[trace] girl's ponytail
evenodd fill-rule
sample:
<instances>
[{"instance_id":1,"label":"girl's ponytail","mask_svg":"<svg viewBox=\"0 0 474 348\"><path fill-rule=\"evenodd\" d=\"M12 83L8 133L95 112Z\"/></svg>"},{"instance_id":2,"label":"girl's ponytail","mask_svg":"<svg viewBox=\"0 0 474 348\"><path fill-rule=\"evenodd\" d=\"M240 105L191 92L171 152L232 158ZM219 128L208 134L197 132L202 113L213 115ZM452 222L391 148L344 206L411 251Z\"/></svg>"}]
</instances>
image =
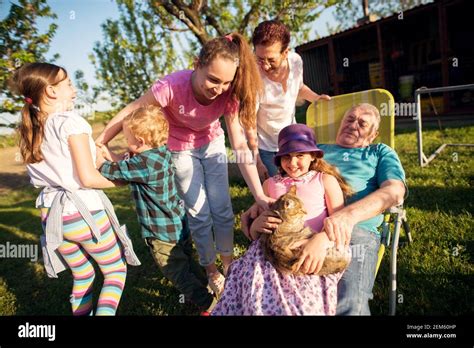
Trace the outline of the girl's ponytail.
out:
<instances>
[{"instance_id":1,"label":"girl's ponytail","mask_svg":"<svg viewBox=\"0 0 474 348\"><path fill-rule=\"evenodd\" d=\"M237 33L233 33L229 35L232 37L232 41L238 46L238 67L234 81L233 87L234 85L233 94L236 99L240 101L240 119L245 129L251 129L256 128L256 116L258 99L262 91L262 83L255 57L249 45L243 36Z\"/></svg>"},{"instance_id":2,"label":"girl's ponytail","mask_svg":"<svg viewBox=\"0 0 474 348\"><path fill-rule=\"evenodd\" d=\"M44 124L45 118L41 116L41 112L31 104L26 103L21 112L21 122L18 128L20 136L20 140L19 145L21 154L25 163L36 163L42 161L43 159L40 148L42 143L44 131Z\"/></svg>"},{"instance_id":3,"label":"girl's ponytail","mask_svg":"<svg viewBox=\"0 0 474 348\"><path fill-rule=\"evenodd\" d=\"M18 128L20 137L19 144L21 154L25 163L30 164L42 161L41 145L43 141L44 130L44 126L47 116L39 107L44 95L47 86L56 84L67 78L67 72L62 68L53 64L43 63L31 63L23 66L15 72L10 81L11 88L14 93L23 96L25 103L21 111L21 122ZM59 78L59 71L64 71L64 76Z\"/></svg>"}]
</instances>

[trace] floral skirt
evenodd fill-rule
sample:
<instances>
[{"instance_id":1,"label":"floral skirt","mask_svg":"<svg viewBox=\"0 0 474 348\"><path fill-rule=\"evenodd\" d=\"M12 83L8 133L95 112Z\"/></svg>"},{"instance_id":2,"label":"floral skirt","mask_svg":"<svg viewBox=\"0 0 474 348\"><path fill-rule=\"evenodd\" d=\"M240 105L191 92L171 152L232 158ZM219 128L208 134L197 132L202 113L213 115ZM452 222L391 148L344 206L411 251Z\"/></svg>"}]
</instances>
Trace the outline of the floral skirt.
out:
<instances>
[{"instance_id":1,"label":"floral skirt","mask_svg":"<svg viewBox=\"0 0 474 348\"><path fill-rule=\"evenodd\" d=\"M226 280L224 292L220 300L212 312L212 315L335 315L337 302L337 284L342 276L343 272L326 276L308 275L285 275L277 271L270 262L265 259L262 245L258 239L252 243L243 257L233 262Z\"/></svg>"}]
</instances>

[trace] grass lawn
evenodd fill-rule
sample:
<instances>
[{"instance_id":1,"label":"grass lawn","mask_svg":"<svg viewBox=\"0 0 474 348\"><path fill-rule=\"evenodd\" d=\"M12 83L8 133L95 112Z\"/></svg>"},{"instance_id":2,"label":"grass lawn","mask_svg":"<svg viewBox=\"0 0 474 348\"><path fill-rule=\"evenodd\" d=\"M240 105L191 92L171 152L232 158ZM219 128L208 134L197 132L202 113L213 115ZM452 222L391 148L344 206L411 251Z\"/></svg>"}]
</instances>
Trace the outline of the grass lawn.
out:
<instances>
[{"instance_id":1,"label":"grass lawn","mask_svg":"<svg viewBox=\"0 0 474 348\"><path fill-rule=\"evenodd\" d=\"M472 148L448 148L427 168L421 169L417 164L416 133L412 130L403 130L396 138L396 147L406 171L410 193L405 203L414 241L413 245L399 249L398 276L398 297L397 314L402 315L457 315L473 313L472 288L474 271L473 260L474 251L473 234L474 161ZM130 267L124 292L119 309L118 315L198 315L195 307L180 303L180 295L161 274L140 237L136 218L128 188L124 187L106 191L116 208L117 214L122 223L126 223L142 263L141 267ZM48 279L41 263L19 258L5 258L0 260L0 315L71 315L69 299L73 278L67 271L60 274L59 279ZM31 188L23 188L0 197L0 245L13 244L38 244L41 231L38 211L33 207L37 192ZM230 189L236 219L235 228L235 252L238 257L244 253L248 243L240 231L240 214L254 202L243 181L233 180ZM437 130L428 130L424 133L425 153L431 153L444 137L452 142L468 143L474 139L474 126L447 129L443 134ZM371 303L372 314L379 315L387 313L389 284L388 275L389 258L385 257L374 288L374 299ZM97 272L95 293L96 299L102 280L99 271Z\"/></svg>"}]
</instances>

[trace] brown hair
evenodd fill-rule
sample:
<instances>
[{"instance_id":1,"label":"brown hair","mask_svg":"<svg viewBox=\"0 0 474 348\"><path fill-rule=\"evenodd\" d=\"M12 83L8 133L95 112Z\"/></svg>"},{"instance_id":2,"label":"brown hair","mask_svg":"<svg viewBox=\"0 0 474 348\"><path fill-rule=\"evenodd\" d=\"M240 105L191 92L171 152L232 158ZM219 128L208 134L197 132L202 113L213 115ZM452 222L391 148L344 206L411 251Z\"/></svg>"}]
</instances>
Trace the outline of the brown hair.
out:
<instances>
[{"instance_id":1,"label":"brown hair","mask_svg":"<svg viewBox=\"0 0 474 348\"><path fill-rule=\"evenodd\" d=\"M245 129L252 129L256 128L256 108L259 95L262 93L262 83L254 55L249 45L243 36L237 33L231 33L231 34L213 39L204 44L198 57L198 66L204 67L208 65L217 57L228 59L236 62L237 66L236 74L232 83L232 97L240 103L239 117L241 122Z\"/></svg>"},{"instance_id":2,"label":"brown hair","mask_svg":"<svg viewBox=\"0 0 474 348\"><path fill-rule=\"evenodd\" d=\"M129 128L131 132L135 137L139 136L145 139L146 144L153 147L159 147L167 142L169 130L169 125L160 107L152 105L146 105L135 110L127 116L123 120Z\"/></svg>"},{"instance_id":3,"label":"brown hair","mask_svg":"<svg viewBox=\"0 0 474 348\"><path fill-rule=\"evenodd\" d=\"M262 45L267 46L271 45L277 42L281 42L281 52L288 48L290 41L290 32L288 28L285 24L280 21L276 20L268 20L270 21L265 21L259 24L254 31L252 38L253 46Z\"/></svg>"},{"instance_id":4,"label":"brown hair","mask_svg":"<svg viewBox=\"0 0 474 348\"><path fill-rule=\"evenodd\" d=\"M47 85L56 85L67 78L67 72L61 67L47 63L31 63L23 66L15 72L10 81L10 86L14 94L22 95L25 99L25 103L21 111L21 122L18 128L20 136L19 144L22 157L25 163L31 164L39 162L43 160L40 148L43 140L44 132L44 126L47 116L39 107L45 92ZM58 78L60 70L65 74L62 80Z\"/></svg>"},{"instance_id":5,"label":"brown hair","mask_svg":"<svg viewBox=\"0 0 474 348\"><path fill-rule=\"evenodd\" d=\"M350 185L349 185L341 175L337 167L330 164L323 159L316 156L319 155L315 152L311 152L314 158L309 167L309 170L314 170L326 174L334 176L338 182L340 186L344 196L346 198L354 194L354 192ZM279 171L282 175L286 175L286 173L282 167L281 168L281 161L278 167Z\"/></svg>"}]
</instances>

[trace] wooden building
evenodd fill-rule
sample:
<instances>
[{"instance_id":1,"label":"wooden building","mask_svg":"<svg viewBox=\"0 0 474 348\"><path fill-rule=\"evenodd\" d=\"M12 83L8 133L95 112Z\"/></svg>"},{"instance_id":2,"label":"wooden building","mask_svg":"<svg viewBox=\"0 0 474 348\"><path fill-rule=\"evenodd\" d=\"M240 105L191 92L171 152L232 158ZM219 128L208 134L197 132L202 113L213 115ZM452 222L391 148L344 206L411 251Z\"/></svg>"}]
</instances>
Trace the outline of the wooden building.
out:
<instances>
[{"instance_id":1,"label":"wooden building","mask_svg":"<svg viewBox=\"0 0 474 348\"><path fill-rule=\"evenodd\" d=\"M434 87L460 85L474 83L474 1L466 0L440 0L426 5L421 5L402 13L396 13L392 16L358 26L336 34L298 46L295 50L302 56L304 63L304 80L306 84L319 93L334 95L375 88L385 88L393 94L397 102L413 102L414 90L423 86ZM428 104L429 96L424 96L423 109L430 109L433 103L439 113L449 114L474 112L474 89L434 95Z\"/></svg>"}]
</instances>

